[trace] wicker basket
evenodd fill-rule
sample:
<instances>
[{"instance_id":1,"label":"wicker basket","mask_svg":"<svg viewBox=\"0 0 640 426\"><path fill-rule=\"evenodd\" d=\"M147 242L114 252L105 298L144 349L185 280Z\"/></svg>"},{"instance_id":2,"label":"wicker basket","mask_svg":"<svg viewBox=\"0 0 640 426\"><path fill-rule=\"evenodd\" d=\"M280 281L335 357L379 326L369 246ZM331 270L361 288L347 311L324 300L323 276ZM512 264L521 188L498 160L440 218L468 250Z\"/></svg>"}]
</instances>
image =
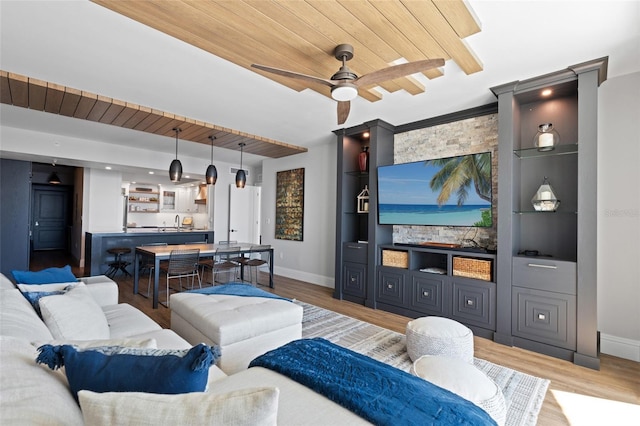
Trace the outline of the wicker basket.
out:
<instances>
[{"instance_id":1,"label":"wicker basket","mask_svg":"<svg viewBox=\"0 0 640 426\"><path fill-rule=\"evenodd\" d=\"M492 273L491 275L492 264L492 260L479 259L464 257L457 257L453 256L453 275L458 276L472 278L487 281L492 281Z\"/></svg>"},{"instance_id":2,"label":"wicker basket","mask_svg":"<svg viewBox=\"0 0 640 426\"><path fill-rule=\"evenodd\" d=\"M388 250L382 250L382 266L389 266L408 269L408 252L404 251Z\"/></svg>"}]
</instances>

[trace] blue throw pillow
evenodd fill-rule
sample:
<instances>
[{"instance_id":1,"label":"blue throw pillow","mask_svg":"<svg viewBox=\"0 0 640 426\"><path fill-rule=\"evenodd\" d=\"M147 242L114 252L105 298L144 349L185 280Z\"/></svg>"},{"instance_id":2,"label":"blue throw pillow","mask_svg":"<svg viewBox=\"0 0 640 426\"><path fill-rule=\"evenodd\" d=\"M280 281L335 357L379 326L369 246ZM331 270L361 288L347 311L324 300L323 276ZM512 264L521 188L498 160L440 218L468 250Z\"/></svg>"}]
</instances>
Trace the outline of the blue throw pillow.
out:
<instances>
[{"instance_id":1,"label":"blue throw pillow","mask_svg":"<svg viewBox=\"0 0 640 426\"><path fill-rule=\"evenodd\" d=\"M205 391L207 384L209 367L214 363L220 355L219 348L200 344L188 350L167 350L113 347L95 348L80 350L71 345L44 345L38 348L39 354L35 362L45 364L54 369L64 366L70 388L75 398L80 390L88 390L96 392L142 392L162 394L174 394Z\"/></svg>"},{"instance_id":2,"label":"blue throw pillow","mask_svg":"<svg viewBox=\"0 0 640 426\"><path fill-rule=\"evenodd\" d=\"M70 265L59 268L54 267L45 269L40 271L23 271L13 270L12 274L17 284L38 284L63 283L77 281L77 279L72 273Z\"/></svg>"}]
</instances>

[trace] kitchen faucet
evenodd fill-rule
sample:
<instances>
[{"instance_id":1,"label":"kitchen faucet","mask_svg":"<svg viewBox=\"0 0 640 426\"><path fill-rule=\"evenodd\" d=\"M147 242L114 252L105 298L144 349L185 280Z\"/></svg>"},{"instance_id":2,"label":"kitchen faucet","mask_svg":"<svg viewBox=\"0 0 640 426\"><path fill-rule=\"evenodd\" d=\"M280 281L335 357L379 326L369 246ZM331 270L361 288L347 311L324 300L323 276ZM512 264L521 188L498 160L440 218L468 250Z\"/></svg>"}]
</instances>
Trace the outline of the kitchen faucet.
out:
<instances>
[{"instance_id":1,"label":"kitchen faucet","mask_svg":"<svg viewBox=\"0 0 640 426\"><path fill-rule=\"evenodd\" d=\"M174 225L176 225L176 227L179 231L180 229L180 218L178 214L176 214L174 221Z\"/></svg>"}]
</instances>

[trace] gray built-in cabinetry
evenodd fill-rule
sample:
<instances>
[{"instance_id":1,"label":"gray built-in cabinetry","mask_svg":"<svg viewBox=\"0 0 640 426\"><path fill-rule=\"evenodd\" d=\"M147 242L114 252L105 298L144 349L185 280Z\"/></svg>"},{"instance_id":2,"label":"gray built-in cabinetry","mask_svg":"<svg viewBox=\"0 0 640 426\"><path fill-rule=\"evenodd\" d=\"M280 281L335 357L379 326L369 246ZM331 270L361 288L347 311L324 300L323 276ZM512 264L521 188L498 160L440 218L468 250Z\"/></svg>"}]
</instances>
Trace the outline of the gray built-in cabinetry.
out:
<instances>
[{"instance_id":1,"label":"gray built-in cabinetry","mask_svg":"<svg viewBox=\"0 0 640 426\"><path fill-rule=\"evenodd\" d=\"M377 224L377 166L393 164L394 127L380 120L337 131L337 195L335 297L412 317L435 315L453 318L471 327L476 334L504 344L517 346L565 359L586 367L598 369L596 274L597 252L597 93L599 85L606 79L607 57L527 80L511 82L491 89L498 98L498 234L497 255L425 247L393 245L393 226ZM493 260L491 279L481 280L456 276L451 265L454 256ZM546 176L562 203L556 212L535 212L530 201ZM552 122L562 138L560 143L553 151L539 152L532 143L539 124ZM406 252L407 263L401 267L382 265L383 249ZM357 213L357 197L366 184L370 193L369 213ZM357 158L364 145L369 147L369 171L360 173ZM436 274L420 271L428 267L439 267L446 273ZM538 250L539 256L526 256L524 250ZM553 94L545 98L539 93L547 87ZM369 139L362 137L365 131L371 132Z\"/></svg>"},{"instance_id":2,"label":"gray built-in cabinetry","mask_svg":"<svg viewBox=\"0 0 640 426\"><path fill-rule=\"evenodd\" d=\"M484 279L478 279L461 276L454 268L454 258L479 260L493 264L495 260L495 254L451 249L442 249L426 246L383 245L379 245L378 250L382 253L388 250L392 253L406 253L406 264L390 266L381 265L377 267L377 275L376 300L377 308L411 317L434 315L452 318L470 327L476 335L492 339L496 324L496 285L493 271Z\"/></svg>"},{"instance_id":3,"label":"gray built-in cabinetry","mask_svg":"<svg viewBox=\"0 0 640 426\"><path fill-rule=\"evenodd\" d=\"M572 361L577 364L599 369L597 342L596 269L597 257L597 93L599 85L606 79L607 57L528 80L512 82L491 89L498 98L499 112L499 147L498 260L497 264L498 306L511 308L498 310L496 341L529 349ZM546 176L561 202L556 212L534 211L531 200ZM541 123L552 123L560 135L560 143L553 151L540 152L534 146L533 139ZM543 89L552 89L552 94L546 98L541 95ZM524 250L538 251L538 256L526 256Z\"/></svg>"},{"instance_id":4,"label":"gray built-in cabinetry","mask_svg":"<svg viewBox=\"0 0 640 426\"><path fill-rule=\"evenodd\" d=\"M393 147L394 127L380 120L376 120L356 127L336 131L337 139L337 163L338 177L337 181L336 260L335 272L336 276L334 297L351 301L375 308L375 286L376 266L379 262L379 254L375 244L392 244L392 226L377 225L377 166L393 164ZM359 213L357 207L357 198L366 185L369 190L369 213ZM360 172L358 157L364 146L368 148L368 169ZM366 131L370 136L364 137Z\"/></svg>"}]
</instances>

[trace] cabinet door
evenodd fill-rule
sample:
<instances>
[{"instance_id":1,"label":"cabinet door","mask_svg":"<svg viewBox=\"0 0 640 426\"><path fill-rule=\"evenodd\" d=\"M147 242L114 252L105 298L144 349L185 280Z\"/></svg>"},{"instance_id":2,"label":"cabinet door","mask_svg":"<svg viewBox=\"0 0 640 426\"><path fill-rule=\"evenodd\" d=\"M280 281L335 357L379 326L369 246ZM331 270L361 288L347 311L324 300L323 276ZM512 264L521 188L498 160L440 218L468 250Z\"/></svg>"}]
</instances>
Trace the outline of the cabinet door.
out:
<instances>
[{"instance_id":1,"label":"cabinet door","mask_svg":"<svg viewBox=\"0 0 640 426\"><path fill-rule=\"evenodd\" d=\"M405 281L405 272L396 270L392 268L379 267L378 272L377 301L390 304L397 306L404 307Z\"/></svg>"},{"instance_id":2,"label":"cabinet door","mask_svg":"<svg viewBox=\"0 0 640 426\"><path fill-rule=\"evenodd\" d=\"M345 262L343 264L343 278L342 287L343 293L362 298L366 298L366 272L367 266L364 264Z\"/></svg>"},{"instance_id":3,"label":"cabinet door","mask_svg":"<svg viewBox=\"0 0 640 426\"><path fill-rule=\"evenodd\" d=\"M495 283L474 280L454 279L452 282L452 318L465 323L493 330L495 331L496 312L495 303L496 298L495 287Z\"/></svg>"},{"instance_id":4,"label":"cabinet door","mask_svg":"<svg viewBox=\"0 0 640 426\"><path fill-rule=\"evenodd\" d=\"M513 335L536 341L572 350L576 350L576 296L524 288L514 286L512 292L512 331Z\"/></svg>"},{"instance_id":5,"label":"cabinet door","mask_svg":"<svg viewBox=\"0 0 640 426\"><path fill-rule=\"evenodd\" d=\"M411 276L412 282L411 305L411 309L423 313L433 315L445 316L449 315L449 310L446 302L445 281L445 277L439 276L434 274L422 273L413 273Z\"/></svg>"},{"instance_id":6,"label":"cabinet door","mask_svg":"<svg viewBox=\"0 0 640 426\"><path fill-rule=\"evenodd\" d=\"M163 190L160 195L161 195L160 200L160 209L163 211L177 211L177 192L173 191Z\"/></svg>"}]
</instances>

